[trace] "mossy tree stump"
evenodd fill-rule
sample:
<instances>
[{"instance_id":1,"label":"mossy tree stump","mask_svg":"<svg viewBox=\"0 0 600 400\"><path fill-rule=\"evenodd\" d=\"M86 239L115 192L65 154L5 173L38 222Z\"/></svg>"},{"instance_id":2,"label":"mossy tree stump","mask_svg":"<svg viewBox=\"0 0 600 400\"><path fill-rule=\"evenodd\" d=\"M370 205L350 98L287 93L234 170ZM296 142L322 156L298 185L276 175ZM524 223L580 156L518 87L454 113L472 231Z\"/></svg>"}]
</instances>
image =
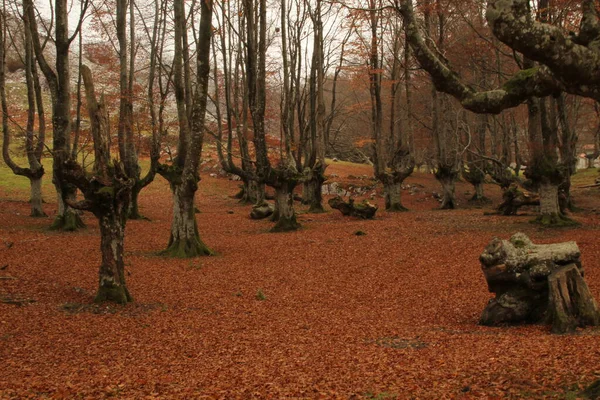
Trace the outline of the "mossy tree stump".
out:
<instances>
[{"instance_id":1,"label":"mossy tree stump","mask_svg":"<svg viewBox=\"0 0 600 400\"><path fill-rule=\"evenodd\" d=\"M600 311L583 277L583 269L581 265L579 248L575 242L535 245L524 233L516 233L508 241L495 238L490 242L480 257L483 272L491 292L496 294L495 298L491 299L481 315L480 324L491 326L516 323L533 323L544 322L552 325L552 333L568 333L579 327L600 325Z\"/></svg>"}]
</instances>

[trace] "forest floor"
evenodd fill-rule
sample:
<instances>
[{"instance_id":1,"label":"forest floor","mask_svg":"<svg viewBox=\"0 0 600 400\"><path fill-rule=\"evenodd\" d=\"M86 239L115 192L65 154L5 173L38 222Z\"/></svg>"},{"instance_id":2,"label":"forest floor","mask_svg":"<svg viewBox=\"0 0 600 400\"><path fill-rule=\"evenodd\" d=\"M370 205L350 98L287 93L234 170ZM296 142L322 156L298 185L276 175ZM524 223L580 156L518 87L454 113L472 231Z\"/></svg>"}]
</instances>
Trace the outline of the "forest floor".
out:
<instances>
[{"instance_id":1,"label":"forest floor","mask_svg":"<svg viewBox=\"0 0 600 400\"><path fill-rule=\"evenodd\" d=\"M386 213L379 195L373 201L381 206L374 221L345 218L336 210L314 216L298 205L302 230L293 233L269 234L272 222L249 220L250 207L231 198L239 183L204 173L197 198L199 230L203 239L218 255L195 259L168 259L156 254L165 247L169 235L171 200L167 184L161 178L141 193L141 211L150 221L128 221L126 232L127 283L136 302L127 306L93 305L100 257L98 224L89 213L83 216L88 228L71 234L48 231L55 209L52 192L46 189L48 219L30 219L26 190L0 185L0 299L21 301L22 305L0 303L0 399L79 398L169 399L216 398L387 399L576 398L578 391L600 377L600 329L584 329L570 335L552 335L544 325L489 328L478 325L479 316L491 296L480 268L478 256L494 236L506 238L521 230L539 244L575 240L581 249L586 278L593 295L600 300L600 190L576 189L574 198L584 210L572 215L582 226L565 229L547 229L528 223L536 215L532 209L515 218L484 214L484 209L470 207L467 201L471 187L464 182L457 185L460 209L440 212L432 192L440 190L432 175L418 173L405 182L414 188L403 192L403 203L412 211L404 213ZM370 184L371 167L333 163L326 172L339 176L330 180L358 186ZM491 184L485 188L497 206L501 192Z\"/></svg>"}]
</instances>

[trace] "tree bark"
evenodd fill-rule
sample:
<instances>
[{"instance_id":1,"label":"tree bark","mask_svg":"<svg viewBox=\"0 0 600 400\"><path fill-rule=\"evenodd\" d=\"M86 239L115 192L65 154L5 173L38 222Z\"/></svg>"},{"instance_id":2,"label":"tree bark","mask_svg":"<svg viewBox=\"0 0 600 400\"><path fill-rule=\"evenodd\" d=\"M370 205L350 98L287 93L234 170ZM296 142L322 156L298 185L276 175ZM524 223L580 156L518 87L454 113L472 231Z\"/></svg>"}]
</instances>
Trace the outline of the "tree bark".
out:
<instances>
[{"instance_id":1,"label":"tree bark","mask_svg":"<svg viewBox=\"0 0 600 400\"><path fill-rule=\"evenodd\" d=\"M569 218L562 214L559 202L559 184L552 182L544 182L539 185L540 205L540 216L533 221L543 225L560 226L567 226L576 225L577 223Z\"/></svg>"},{"instance_id":2,"label":"tree bark","mask_svg":"<svg viewBox=\"0 0 600 400\"><path fill-rule=\"evenodd\" d=\"M303 194L302 198L304 204L309 204L309 213L323 213L325 210L322 204L322 186L326 179L324 175L325 168L322 165L318 159L316 163L308 173L308 179L304 183Z\"/></svg>"},{"instance_id":3,"label":"tree bark","mask_svg":"<svg viewBox=\"0 0 600 400\"><path fill-rule=\"evenodd\" d=\"M194 202L195 194L195 190L191 190L183 184L177 184L171 183L171 188L173 196L173 213L170 238L167 248L161 254L174 257L189 258L198 256L213 255L213 251L208 248L202 241L199 234L195 214L195 207Z\"/></svg>"},{"instance_id":4,"label":"tree bark","mask_svg":"<svg viewBox=\"0 0 600 400\"><path fill-rule=\"evenodd\" d=\"M439 209L456 209L455 185L455 181L457 177L458 173L451 168L443 166L439 166L435 174L436 179L439 181L442 187L442 201Z\"/></svg>"},{"instance_id":5,"label":"tree bark","mask_svg":"<svg viewBox=\"0 0 600 400\"><path fill-rule=\"evenodd\" d=\"M497 209L500 214L507 216L516 215L520 207L525 206L539 206L540 202L539 195L520 190L516 184L511 184L503 193L503 202L499 205Z\"/></svg>"},{"instance_id":6,"label":"tree bark","mask_svg":"<svg viewBox=\"0 0 600 400\"><path fill-rule=\"evenodd\" d=\"M293 204L293 191L297 184L297 181L291 180L286 180L275 187L276 203L274 216L276 214L276 224L271 230L271 232L281 232L294 231L300 228L300 224L296 221L296 216Z\"/></svg>"},{"instance_id":7,"label":"tree bark","mask_svg":"<svg viewBox=\"0 0 600 400\"><path fill-rule=\"evenodd\" d=\"M30 194L31 212L30 216L35 217L45 217L47 216L42 207L43 202L42 193L42 177L38 178L30 178Z\"/></svg>"},{"instance_id":8,"label":"tree bark","mask_svg":"<svg viewBox=\"0 0 600 400\"><path fill-rule=\"evenodd\" d=\"M562 333L573 332L577 327L594 326L600 325L600 312L597 304L576 264L571 264L553 272L548 278L549 292L549 303L551 307L549 316L553 333Z\"/></svg>"},{"instance_id":9,"label":"tree bark","mask_svg":"<svg viewBox=\"0 0 600 400\"><path fill-rule=\"evenodd\" d=\"M57 185L56 189L57 191L57 203L58 205L57 214L50 228L52 230L70 232L87 227L86 226L78 212L66 204L65 199L60 189ZM67 195L67 201L75 202L76 194L74 190L71 190Z\"/></svg>"},{"instance_id":10,"label":"tree bark","mask_svg":"<svg viewBox=\"0 0 600 400\"><path fill-rule=\"evenodd\" d=\"M124 246L124 239L125 221L128 208L126 206L128 201L123 202L113 201L110 198L108 208L104 208L102 213L98 214L100 229L102 262L99 271L99 287L94 302L101 302L108 301L120 304L123 304L134 301L127 288L125 280L123 252Z\"/></svg>"},{"instance_id":11,"label":"tree bark","mask_svg":"<svg viewBox=\"0 0 600 400\"><path fill-rule=\"evenodd\" d=\"M384 194L386 211L391 212L402 212L409 210L403 206L401 200L402 182L398 182L391 179L387 179L383 181L384 185Z\"/></svg>"}]
</instances>

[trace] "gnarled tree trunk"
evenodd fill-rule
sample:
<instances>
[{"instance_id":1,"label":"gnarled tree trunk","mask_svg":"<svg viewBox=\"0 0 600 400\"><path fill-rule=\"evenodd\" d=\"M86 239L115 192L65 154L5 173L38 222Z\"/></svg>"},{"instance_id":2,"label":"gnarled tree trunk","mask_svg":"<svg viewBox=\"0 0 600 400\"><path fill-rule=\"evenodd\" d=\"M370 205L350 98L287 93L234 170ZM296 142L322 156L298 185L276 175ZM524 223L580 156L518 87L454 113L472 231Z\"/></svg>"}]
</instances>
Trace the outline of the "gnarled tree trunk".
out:
<instances>
[{"instance_id":1,"label":"gnarled tree trunk","mask_svg":"<svg viewBox=\"0 0 600 400\"><path fill-rule=\"evenodd\" d=\"M297 184L297 180L291 179L286 179L279 183L275 187L275 193L276 199L275 210L273 220L277 222L270 232L281 232L294 231L300 228L300 224L296 221L296 216L293 204L293 191Z\"/></svg>"},{"instance_id":2,"label":"gnarled tree trunk","mask_svg":"<svg viewBox=\"0 0 600 400\"><path fill-rule=\"evenodd\" d=\"M95 302L109 301L121 304L134 301L128 290L125 281L123 256L125 221L128 209L127 205L129 201L126 197L120 201L112 201L112 199L108 199L101 209L95 213L99 220L100 229L102 262L99 271L99 286ZM111 194L109 190L106 194Z\"/></svg>"},{"instance_id":3,"label":"gnarled tree trunk","mask_svg":"<svg viewBox=\"0 0 600 400\"><path fill-rule=\"evenodd\" d=\"M559 184L548 182L544 182L539 185L540 216L535 221L545 225L559 226L566 225L573 225L577 223L566 217L561 211L559 200Z\"/></svg>"},{"instance_id":4,"label":"gnarled tree trunk","mask_svg":"<svg viewBox=\"0 0 600 400\"><path fill-rule=\"evenodd\" d=\"M324 175L324 171L325 169L319 161L316 165L308 171L308 179L304 183L302 199L304 204L309 204L309 208L308 212L313 213L320 213L325 212L322 203L322 186L326 179Z\"/></svg>"},{"instance_id":5,"label":"gnarled tree trunk","mask_svg":"<svg viewBox=\"0 0 600 400\"><path fill-rule=\"evenodd\" d=\"M442 201L439 209L455 209L457 205L456 206L455 185L455 181L459 173L451 167L439 166L435 173L435 177L440 183L442 187Z\"/></svg>"},{"instance_id":6,"label":"gnarled tree trunk","mask_svg":"<svg viewBox=\"0 0 600 400\"><path fill-rule=\"evenodd\" d=\"M202 241L199 234L195 214L195 210L194 199L196 190L190 188L185 184L170 182L173 198L173 213L170 237L167 248L160 254L176 257L186 258L214 254Z\"/></svg>"},{"instance_id":7,"label":"gnarled tree trunk","mask_svg":"<svg viewBox=\"0 0 600 400\"><path fill-rule=\"evenodd\" d=\"M51 230L64 231L75 231L86 226L81 217L78 211L75 210L67 205L64 200L60 188L56 185L57 193L57 202L58 206L57 213L53 223L50 228ZM68 191L67 198L69 202L76 202L76 193L74 189Z\"/></svg>"}]
</instances>

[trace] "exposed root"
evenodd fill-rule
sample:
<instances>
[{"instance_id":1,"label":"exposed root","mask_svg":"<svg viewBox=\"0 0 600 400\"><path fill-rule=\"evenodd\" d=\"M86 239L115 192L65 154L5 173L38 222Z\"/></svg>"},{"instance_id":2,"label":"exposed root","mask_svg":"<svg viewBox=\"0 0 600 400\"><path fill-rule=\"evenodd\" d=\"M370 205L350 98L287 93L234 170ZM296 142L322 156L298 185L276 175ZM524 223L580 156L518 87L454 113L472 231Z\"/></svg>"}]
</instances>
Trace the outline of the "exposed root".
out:
<instances>
[{"instance_id":1,"label":"exposed root","mask_svg":"<svg viewBox=\"0 0 600 400\"><path fill-rule=\"evenodd\" d=\"M163 250L159 254L164 256L176 258L191 258L201 256L211 256L215 254L212 250L207 247L198 237L191 239L177 240L171 241L167 249Z\"/></svg>"},{"instance_id":2,"label":"exposed root","mask_svg":"<svg viewBox=\"0 0 600 400\"><path fill-rule=\"evenodd\" d=\"M50 228L51 230L70 232L87 227L83 221L78 213L71 211L67 211L64 215L60 215L56 217L53 223Z\"/></svg>"},{"instance_id":3,"label":"exposed root","mask_svg":"<svg viewBox=\"0 0 600 400\"><path fill-rule=\"evenodd\" d=\"M578 226L579 223L566 216L561 214L554 213L552 214L544 214L539 216L530 222L536 224L549 227L569 227Z\"/></svg>"}]
</instances>

